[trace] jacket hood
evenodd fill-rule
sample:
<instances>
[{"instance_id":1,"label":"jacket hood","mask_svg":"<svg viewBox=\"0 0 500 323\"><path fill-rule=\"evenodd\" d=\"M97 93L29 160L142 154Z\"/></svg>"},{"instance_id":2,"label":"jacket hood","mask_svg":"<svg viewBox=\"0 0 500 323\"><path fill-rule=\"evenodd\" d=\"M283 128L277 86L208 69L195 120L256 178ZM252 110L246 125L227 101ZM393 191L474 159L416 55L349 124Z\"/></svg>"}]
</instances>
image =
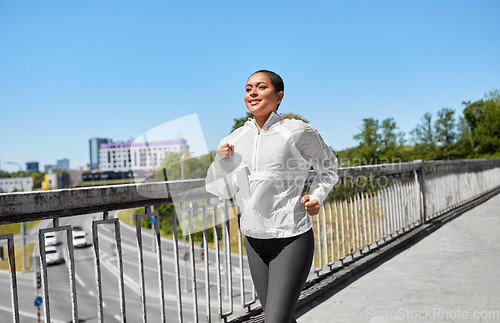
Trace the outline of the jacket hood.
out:
<instances>
[{"instance_id":1,"label":"jacket hood","mask_svg":"<svg viewBox=\"0 0 500 323\"><path fill-rule=\"evenodd\" d=\"M267 131L271 126L278 122L281 122L283 119L281 115L282 114L277 114L273 111L269 116L261 130ZM246 121L245 126L248 126L256 130L257 130L257 128L255 122L255 117L251 119L248 119L248 121Z\"/></svg>"}]
</instances>

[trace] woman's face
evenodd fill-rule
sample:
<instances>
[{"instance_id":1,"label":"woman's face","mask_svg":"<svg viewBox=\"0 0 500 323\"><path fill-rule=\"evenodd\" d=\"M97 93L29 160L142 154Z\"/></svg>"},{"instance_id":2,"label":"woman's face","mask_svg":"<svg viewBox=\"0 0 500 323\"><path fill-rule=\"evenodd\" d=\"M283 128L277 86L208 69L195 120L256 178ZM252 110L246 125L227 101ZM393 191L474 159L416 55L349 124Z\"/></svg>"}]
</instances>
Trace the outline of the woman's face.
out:
<instances>
[{"instance_id":1,"label":"woman's face","mask_svg":"<svg viewBox=\"0 0 500 323\"><path fill-rule=\"evenodd\" d=\"M276 112L278 104L280 103L284 95L283 91L276 93L271 81L266 73L257 73L250 76L250 77L245 88L245 103L249 111L258 118L266 118L270 115L272 111Z\"/></svg>"}]
</instances>

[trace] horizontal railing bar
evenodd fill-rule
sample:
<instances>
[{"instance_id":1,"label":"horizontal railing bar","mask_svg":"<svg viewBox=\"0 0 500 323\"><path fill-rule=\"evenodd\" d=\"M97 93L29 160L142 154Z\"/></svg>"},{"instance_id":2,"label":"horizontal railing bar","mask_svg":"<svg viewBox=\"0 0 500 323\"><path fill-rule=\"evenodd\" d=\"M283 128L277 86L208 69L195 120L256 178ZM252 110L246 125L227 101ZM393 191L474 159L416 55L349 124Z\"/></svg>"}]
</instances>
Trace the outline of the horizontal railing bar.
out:
<instances>
[{"instance_id":1,"label":"horizontal railing bar","mask_svg":"<svg viewBox=\"0 0 500 323\"><path fill-rule=\"evenodd\" d=\"M390 163L385 164L369 165L358 166L348 167L339 167L338 172L339 177L351 178L364 177L368 177L386 175L416 170L422 167L422 161L414 161L412 162Z\"/></svg>"},{"instance_id":2,"label":"horizontal railing bar","mask_svg":"<svg viewBox=\"0 0 500 323\"><path fill-rule=\"evenodd\" d=\"M125 207L143 206L172 202L172 198L197 195L206 195L204 179L190 180L146 183L142 184L127 184L91 187L63 189L55 190L0 194L0 222L6 217L33 215L40 219L57 216L61 217L65 216L87 214L91 211L98 211L118 209ZM165 187L166 182L169 188L167 193ZM42 216L46 213L50 213L50 216Z\"/></svg>"},{"instance_id":3,"label":"horizontal railing bar","mask_svg":"<svg viewBox=\"0 0 500 323\"><path fill-rule=\"evenodd\" d=\"M425 169L437 167L448 166L475 166L496 165L500 165L500 159L465 159L463 160L440 160L424 161L423 163Z\"/></svg>"},{"instance_id":4,"label":"horizontal railing bar","mask_svg":"<svg viewBox=\"0 0 500 323\"><path fill-rule=\"evenodd\" d=\"M165 203L171 203L173 198L177 201L212 198L216 197L205 191L205 179L195 179L191 180L182 180L163 182L156 182L136 184L126 184L64 189L41 191L0 194L0 224L16 221L27 221L86 214L111 210L136 207L141 207ZM367 166L339 168L339 175L342 177L359 176L363 175L372 176L379 174L387 174L417 169L421 163L410 162L412 163L386 164ZM168 190L164 185L168 184ZM10 219L5 220L6 216Z\"/></svg>"},{"instance_id":5,"label":"horizontal railing bar","mask_svg":"<svg viewBox=\"0 0 500 323\"><path fill-rule=\"evenodd\" d=\"M156 182L136 184L125 184L55 190L28 192L21 192L0 194L0 224L48 219L130 208L172 203L173 200L178 201L213 198L212 194L206 192L204 179L194 179L163 182ZM500 159L492 159L488 160L419 161L338 168L339 178L352 179L363 177L382 176L419 170L422 166L426 169L447 166L458 166L462 165L473 168L496 164L500 165Z\"/></svg>"}]
</instances>

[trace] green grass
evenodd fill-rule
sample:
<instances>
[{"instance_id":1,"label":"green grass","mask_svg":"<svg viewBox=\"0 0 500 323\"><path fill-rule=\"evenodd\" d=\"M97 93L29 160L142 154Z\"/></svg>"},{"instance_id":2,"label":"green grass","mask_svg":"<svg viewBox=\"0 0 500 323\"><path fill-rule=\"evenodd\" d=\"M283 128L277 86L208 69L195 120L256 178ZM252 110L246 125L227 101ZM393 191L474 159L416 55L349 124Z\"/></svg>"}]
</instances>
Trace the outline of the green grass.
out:
<instances>
[{"instance_id":1,"label":"green grass","mask_svg":"<svg viewBox=\"0 0 500 323\"><path fill-rule=\"evenodd\" d=\"M15 235L20 233L20 223L16 223L12 224L0 225L0 234L5 234L12 233Z\"/></svg>"},{"instance_id":2,"label":"green grass","mask_svg":"<svg viewBox=\"0 0 500 323\"><path fill-rule=\"evenodd\" d=\"M22 271L22 245L16 245L14 248L15 255L16 271ZM25 257L25 263L26 267L25 270L27 271L31 269L30 264L30 258L34 247L34 243L28 243L30 244L26 244ZM4 247L3 252L4 260L0 260L0 270L9 270L10 268L8 258L8 249Z\"/></svg>"},{"instance_id":3,"label":"green grass","mask_svg":"<svg viewBox=\"0 0 500 323\"><path fill-rule=\"evenodd\" d=\"M114 179L110 180L90 181L86 181L82 182L82 186L99 186L103 185L120 184L133 184L137 182L138 183L142 182L145 178L137 178L135 179Z\"/></svg>"},{"instance_id":4,"label":"green grass","mask_svg":"<svg viewBox=\"0 0 500 323\"><path fill-rule=\"evenodd\" d=\"M0 225L0 234L4 234L13 233L14 235L19 234L20 234L21 228L21 223L14 223L12 224ZM35 226L39 221L32 221L30 222L26 222L26 229L28 230Z\"/></svg>"},{"instance_id":5,"label":"green grass","mask_svg":"<svg viewBox=\"0 0 500 323\"><path fill-rule=\"evenodd\" d=\"M130 211L128 208L127 210L123 210L119 212L118 216L120 220L124 223L128 225L132 225L132 223L130 221ZM132 214L135 214L136 211L143 209L144 208L135 208L134 210L133 208Z\"/></svg>"}]
</instances>

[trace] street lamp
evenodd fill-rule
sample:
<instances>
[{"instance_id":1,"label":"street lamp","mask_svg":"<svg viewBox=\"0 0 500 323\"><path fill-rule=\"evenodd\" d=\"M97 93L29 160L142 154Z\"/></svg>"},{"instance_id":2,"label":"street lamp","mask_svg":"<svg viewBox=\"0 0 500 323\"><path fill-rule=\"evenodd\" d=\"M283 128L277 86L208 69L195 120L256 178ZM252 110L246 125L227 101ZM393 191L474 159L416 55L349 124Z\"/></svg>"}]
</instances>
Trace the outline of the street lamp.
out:
<instances>
[{"instance_id":1,"label":"street lamp","mask_svg":"<svg viewBox=\"0 0 500 323\"><path fill-rule=\"evenodd\" d=\"M19 163L15 162L6 161L5 163L7 164L16 165L20 168L20 173L19 173L20 175L19 176L21 180L20 181L21 186L21 190L24 191L24 189L22 181L22 175L23 171L22 167Z\"/></svg>"},{"instance_id":2,"label":"street lamp","mask_svg":"<svg viewBox=\"0 0 500 323\"><path fill-rule=\"evenodd\" d=\"M22 248L22 270L26 270L25 258L26 246L26 231L25 222L21 222L21 234L23 243ZM19 163L7 161L6 164L17 165L20 169L20 180L21 190L24 191L22 174L23 172L22 166Z\"/></svg>"}]
</instances>

